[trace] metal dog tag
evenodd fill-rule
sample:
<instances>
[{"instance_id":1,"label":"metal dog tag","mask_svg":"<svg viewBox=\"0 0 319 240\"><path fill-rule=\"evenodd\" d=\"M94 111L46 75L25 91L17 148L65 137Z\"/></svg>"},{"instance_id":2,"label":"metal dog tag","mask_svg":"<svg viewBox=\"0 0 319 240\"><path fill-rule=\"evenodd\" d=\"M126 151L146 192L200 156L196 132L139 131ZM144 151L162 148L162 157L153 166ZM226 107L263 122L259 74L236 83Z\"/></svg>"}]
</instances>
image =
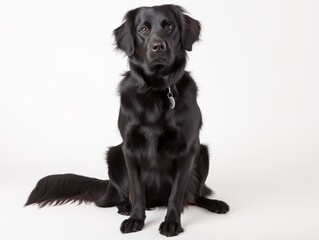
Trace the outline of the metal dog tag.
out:
<instances>
[{"instance_id":1,"label":"metal dog tag","mask_svg":"<svg viewBox=\"0 0 319 240\"><path fill-rule=\"evenodd\" d=\"M169 89L168 87L169 91L167 95L168 98L170 103L170 108L173 109L175 108L175 100L173 96L173 93L171 91L170 86Z\"/></svg>"}]
</instances>

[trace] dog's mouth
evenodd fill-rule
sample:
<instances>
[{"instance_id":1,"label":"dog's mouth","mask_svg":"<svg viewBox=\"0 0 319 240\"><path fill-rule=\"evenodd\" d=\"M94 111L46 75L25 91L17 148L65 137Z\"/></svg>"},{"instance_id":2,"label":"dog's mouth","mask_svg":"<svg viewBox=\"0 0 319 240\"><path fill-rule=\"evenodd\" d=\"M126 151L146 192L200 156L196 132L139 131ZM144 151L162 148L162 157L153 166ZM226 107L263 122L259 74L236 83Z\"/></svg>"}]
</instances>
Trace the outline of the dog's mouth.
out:
<instances>
[{"instance_id":1,"label":"dog's mouth","mask_svg":"<svg viewBox=\"0 0 319 240\"><path fill-rule=\"evenodd\" d=\"M161 58L152 59L150 62L152 66L161 67L159 66L163 67L166 66L170 64L170 60L168 58L160 57Z\"/></svg>"},{"instance_id":2,"label":"dog's mouth","mask_svg":"<svg viewBox=\"0 0 319 240\"><path fill-rule=\"evenodd\" d=\"M170 65L170 61L168 59L160 58L162 59L157 59L150 62L149 65L150 68L153 73L161 73L167 69Z\"/></svg>"},{"instance_id":3,"label":"dog's mouth","mask_svg":"<svg viewBox=\"0 0 319 240\"><path fill-rule=\"evenodd\" d=\"M146 61L145 63L147 67L146 68L146 74L149 75L159 74L160 75L167 74L171 67L174 61L174 57L167 53L165 54L161 53L163 54L151 55L146 56Z\"/></svg>"}]
</instances>

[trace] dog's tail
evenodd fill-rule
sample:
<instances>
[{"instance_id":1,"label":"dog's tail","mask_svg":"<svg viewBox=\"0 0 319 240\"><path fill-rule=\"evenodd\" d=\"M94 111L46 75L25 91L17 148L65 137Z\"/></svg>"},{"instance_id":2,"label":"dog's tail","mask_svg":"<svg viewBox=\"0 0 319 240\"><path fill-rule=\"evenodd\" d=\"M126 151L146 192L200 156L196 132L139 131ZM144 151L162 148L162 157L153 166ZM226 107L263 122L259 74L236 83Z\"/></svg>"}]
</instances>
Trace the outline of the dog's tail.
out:
<instances>
[{"instance_id":1,"label":"dog's tail","mask_svg":"<svg viewBox=\"0 0 319 240\"><path fill-rule=\"evenodd\" d=\"M52 175L42 178L37 184L35 188L31 193L25 205L26 206L33 204L38 204L40 208L49 205L59 205L71 202L85 203L94 202L100 198L106 191L109 184L109 180L101 180L93 178L86 177L73 174L65 174L61 175Z\"/></svg>"}]
</instances>

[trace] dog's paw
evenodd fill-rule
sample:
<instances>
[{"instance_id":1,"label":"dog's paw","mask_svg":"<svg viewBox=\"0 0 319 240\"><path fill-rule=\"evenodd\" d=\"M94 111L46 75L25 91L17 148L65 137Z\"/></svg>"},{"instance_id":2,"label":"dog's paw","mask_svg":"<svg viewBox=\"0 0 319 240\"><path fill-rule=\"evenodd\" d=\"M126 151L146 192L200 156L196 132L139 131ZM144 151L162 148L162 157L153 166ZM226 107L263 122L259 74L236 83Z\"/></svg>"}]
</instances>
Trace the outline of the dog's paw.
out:
<instances>
[{"instance_id":1,"label":"dog's paw","mask_svg":"<svg viewBox=\"0 0 319 240\"><path fill-rule=\"evenodd\" d=\"M228 204L222 201L218 200L211 200L211 203L209 207L208 208L209 211L214 212L220 214L224 214L228 212L229 210L230 209Z\"/></svg>"},{"instance_id":2,"label":"dog's paw","mask_svg":"<svg viewBox=\"0 0 319 240\"><path fill-rule=\"evenodd\" d=\"M129 215L130 215L132 208L131 209L131 204L129 202L125 201L121 202L118 206L117 204L118 212L119 214L128 216Z\"/></svg>"},{"instance_id":3,"label":"dog's paw","mask_svg":"<svg viewBox=\"0 0 319 240\"><path fill-rule=\"evenodd\" d=\"M173 236L175 236L184 231L180 224L176 222L171 222L165 221L163 222L162 222L159 228L160 233L168 237Z\"/></svg>"},{"instance_id":4,"label":"dog's paw","mask_svg":"<svg viewBox=\"0 0 319 240\"><path fill-rule=\"evenodd\" d=\"M126 233L135 232L142 230L142 229L144 225L144 221L142 220L134 219L130 218L125 220L124 220L121 225L120 229L122 233Z\"/></svg>"}]
</instances>

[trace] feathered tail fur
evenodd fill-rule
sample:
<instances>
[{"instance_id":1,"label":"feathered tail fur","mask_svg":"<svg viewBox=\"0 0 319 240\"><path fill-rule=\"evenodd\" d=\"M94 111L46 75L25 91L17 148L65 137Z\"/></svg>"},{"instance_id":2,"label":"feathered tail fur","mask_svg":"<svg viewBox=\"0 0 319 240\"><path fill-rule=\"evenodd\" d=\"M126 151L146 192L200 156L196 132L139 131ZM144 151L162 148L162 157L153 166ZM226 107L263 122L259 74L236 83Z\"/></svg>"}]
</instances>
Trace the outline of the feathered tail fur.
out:
<instances>
[{"instance_id":1,"label":"feathered tail fur","mask_svg":"<svg viewBox=\"0 0 319 240\"><path fill-rule=\"evenodd\" d=\"M68 202L78 202L79 204L83 202L87 203L90 202L94 202L97 200L106 192L109 182L108 180L101 180L93 178L86 177L73 174L63 174L61 175L52 175L42 178L37 184L35 188L31 193L25 205L26 206L33 204L38 204L40 208L49 205L59 205L64 204Z\"/></svg>"}]
</instances>

